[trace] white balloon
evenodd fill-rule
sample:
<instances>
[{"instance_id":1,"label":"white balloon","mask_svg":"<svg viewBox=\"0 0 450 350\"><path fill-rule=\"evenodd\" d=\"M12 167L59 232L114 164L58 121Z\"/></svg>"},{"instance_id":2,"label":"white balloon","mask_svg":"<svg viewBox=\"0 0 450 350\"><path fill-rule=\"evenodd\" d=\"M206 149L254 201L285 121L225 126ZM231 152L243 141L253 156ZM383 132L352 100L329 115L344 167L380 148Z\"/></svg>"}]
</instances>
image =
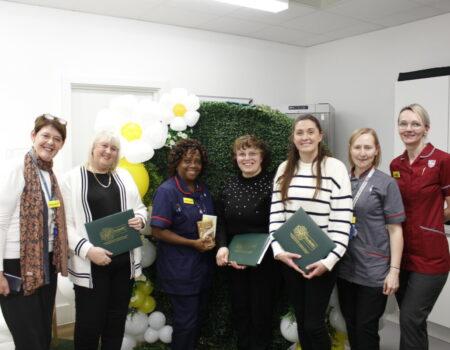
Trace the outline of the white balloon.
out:
<instances>
[{"instance_id":1,"label":"white balloon","mask_svg":"<svg viewBox=\"0 0 450 350\"><path fill-rule=\"evenodd\" d=\"M298 342L298 338L297 323L294 318L286 317L285 317L281 319L280 326L280 331L284 338L290 342L294 342L294 343Z\"/></svg>"},{"instance_id":2,"label":"white balloon","mask_svg":"<svg viewBox=\"0 0 450 350\"><path fill-rule=\"evenodd\" d=\"M140 139L128 142L124 151L123 155L127 160L128 162L136 164L137 163L141 163L146 161L152 158L154 154L154 150L148 143L144 142Z\"/></svg>"},{"instance_id":3,"label":"white balloon","mask_svg":"<svg viewBox=\"0 0 450 350\"><path fill-rule=\"evenodd\" d=\"M164 146L166 142L168 135L168 126L164 123L159 122L149 125L148 127L144 133L142 137L145 140L155 149L158 149Z\"/></svg>"},{"instance_id":4,"label":"white balloon","mask_svg":"<svg viewBox=\"0 0 450 350\"><path fill-rule=\"evenodd\" d=\"M387 303L384 314L394 314L398 309L398 305L396 301L395 296L390 295L388 298Z\"/></svg>"},{"instance_id":5,"label":"white balloon","mask_svg":"<svg viewBox=\"0 0 450 350\"><path fill-rule=\"evenodd\" d=\"M145 330L144 332L139 334L135 336L136 342L139 343L145 342L145 339L144 334L145 336Z\"/></svg>"},{"instance_id":6,"label":"white balloon","mask_svg":"<svg viewBox=\"0 0 450 350\"><path fill-rule=\"evenodd\" d=\"M160 105L154 101L149 99L145 99L140 101L139 105L137 107L137 112L139 117L144 121L145 125L150 124L152 124L161 120L161 116Z\"/></svg>"},{"instance_id":7,"label":"white balloon","mask_svg":"<svg viewBox=\"0 0 450 350\"><path fill-rule=\"evenodd\" d=\"M4 319L3 314L4 313L0 312L0 331L8 331L9 333L9 330L5 320Z\"/></svg>"},{"instance_id":8,"label":"white balloon","mask_svg":"<svg viewBox=\"0 0 450 350\"><path fill-rule=\"evenodd\" d=\"M184 117L175 117L171 122L170 124L170 128L176 131L182 131L186 130L187 126L186 122L184 119Z\"/></svg>"},{"instance_id":9,"label":"white balloon","mask_svg":"<svg viewBox=\"0 0 450 350\"><path fill-rule=\"evenodd\" d=\"M148 323L150 327L156 330L160 330L165 325L166 319L165 315L161 312L159 311L155 311L151 313L148 318Z\"/></svg>"},{"instance_id":10,"label":"white balloon","mask_svg":"<svg viewBox=\"0 0 450 350\"><path fill-rule=\"evenodd\" d=\"M144 337L146 342L147 341L149 343L153 343L157 341L159 338L159 333L158 331L153 329L150 326L145 332Z\"/></svg>"},{"instance_id":11,"label":"white balloon","mask_svg":"<svg viewBox=\"0 0 450 350\"><path fill-rule=\"evenodd\" d=\"M343 333L347 334L347 331L345 321L340 311L336 308L334 308L330 313L330 317L329 315L331 325L337 330Z\"/></svg>"},{"instance_id":12,"label":"white balloon","mask_svg":"<svg viewBox=\"0 0 450 350\"><path fill-rule=\"evenodd\" d=\"M117 113L118 114L123 117L129 118L134 115L137 108L137 98L133 95L121 95L111 100L110 105L110 109Z\"/></svg>"},{"instance_id":13,"label":"white balloon","mask_svg":"<svg viewBox=\"0 0 450 350\"><path fill-rule=\"evenodd\" d=\"M332 307L340 310L340 307L338 297L338 291L336 286L335 286L332 291L329 302L329 306L333 306Z\"/></svg>"},{"instance_id":14,"label":"white balloon","mask_svg":"<svg viewBox=\"0 0 450 350\"><path fill-rule=\"evenodd\" d=\"M167 344L172 342L172 336L173 330L172 326L168 325L166 325L159 330L159 338L162 342Z\"/></svg>"},{"instance_id":15,"label":"white balloon","mask_svg":"<svg viewBox=\"0 0 450 350\"><path fill-rule=\"evenodd\" d=\"M141 264L144 268L152 265L156 259L156 249L155 245L151 242L147 240L143 244L141 248Z\"/></svg>"},{"instance_id":16,"label":"white balloon","mask_svg":"<svg viewBox=\"0 0 450 350\"><path fill-rule=\"evenodd\" d=\"M171 109L172 106L174 102L173 101L172 95L168 93L163 93L159 101L161 107L165 108L166 109Z\"/></svg>"},{"instance_id":17,"label":"white balloon","mask_svg":"<svg viewBox=\"0 0 450 350\"><path fill-rule=\"evenodd\" d=\"M123 338L122 343L121 350L133 350L137 343L135 338L129 335L125 334Z\"/></svg>"},{"instance_id":18,"label":"white balloon","mask_svg":"<svg viewBox=\"0 0 450 350\"><path fill-rule=\"evenodd\" d=\"M126 334L134 336L142 333L146 330L148 323L147 315L146 314L141 312L136 313L132 315L128 313L125 325L125 332Z\"/></svg>"},{"instance_id":19,"label":"white balloon","mask_svg":"<svg viewBox=\"0 0 450 350\"><path fill-rule=\"evenodd\" d=\"M58 274L58 281L57 283L58 289L63 296L69 301L71 301L75 299L75 295L73 287L73 284L68 277L65 277L60 274Z\"/></svg>"},{"instance_id":20,"label":"white balloon","mask_svg":"<svg viewBox=\"0 0 450 350\"><path fill-rule=\"evenodd\" d=\"M192 127L196 124L199 119L200 115L197 111L189 111L191 112L186 112L185 117L184 117L187 123L190 127Z\"/></svg>"},{"instance_id":21,"label":"white balloon","mask_svg":"<svg viewBox=\"0 0 450 350\"><path fill-rule=\"evenodd\" d=\"M0 343L3 343L13 341L12 335L11 334L9 330L9 329L4 330L3 328L0 332ZM14 347L11 348L14 349Z\"/></svg>"},{"instance_id":22,"label":"white balloon","mask_svg":"<svg viewBox=\"0 0 450 350\"><path fill-rule=\"evenodd\" d=\"M190 94L185 100L184 102L188 110L196 110L200 107L200 103L199 99L196 95L192 94Z\"/></svg>"}]
</instances>

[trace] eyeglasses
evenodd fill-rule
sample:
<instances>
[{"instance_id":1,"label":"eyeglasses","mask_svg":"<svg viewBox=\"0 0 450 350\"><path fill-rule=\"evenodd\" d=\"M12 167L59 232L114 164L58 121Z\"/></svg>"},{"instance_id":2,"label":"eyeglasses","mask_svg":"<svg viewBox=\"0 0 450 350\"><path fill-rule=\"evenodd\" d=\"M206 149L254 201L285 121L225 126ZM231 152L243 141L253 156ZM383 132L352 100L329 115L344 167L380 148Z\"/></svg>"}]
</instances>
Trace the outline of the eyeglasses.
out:
<instances>
[{"instance_id":1,"label":"eyeglasses","mask_svg":"<svg viewBox=\"0 0 450 350\"><path fill-rule=\"evenodd\" d=\"M407 129L409 125L412 129L418 129L422 127L423 125L421 123L417 122L413 122L409 123L405 122L399 122L398 125L399 129Z\"/></svg>"},{"instance_id":2,"label":"eyeglasses","mask_svg":"<svg viewBox=\"0 0 450 350\"><path fill-rule=\"evenodd\" d=\"M61 124L62 125L66 125L67 123L68 122L64 119L54 116L50 114L43 114L43 117L48 120L55 120Z\"/></svg>"},{"instance_id":3,"label":"eyeglasses","mask_svg":"<svg viewBox=\"0 0 450 350\"><path fill-rule=\"evenodd\" d=\"M260 152L251 151L247 153L245 152L237 152L236 156L240 158L245 158L247 156L249 158L254 158L260 155Z\"/></svg>"}]
</instances>

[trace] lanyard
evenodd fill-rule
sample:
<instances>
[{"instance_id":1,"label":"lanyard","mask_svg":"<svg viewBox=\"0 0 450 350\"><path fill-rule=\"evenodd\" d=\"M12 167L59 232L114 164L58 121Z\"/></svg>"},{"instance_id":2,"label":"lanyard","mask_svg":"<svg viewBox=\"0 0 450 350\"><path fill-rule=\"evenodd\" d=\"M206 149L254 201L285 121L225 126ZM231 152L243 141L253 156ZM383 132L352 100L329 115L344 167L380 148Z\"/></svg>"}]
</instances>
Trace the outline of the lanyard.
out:
<instances>
[{"instance_id":1,"label":"lanyard","mask_svg":"<svg viewBox=\"0 0 450 350\"><path fill-rule=\"evenodd\" d=\"M31 157L34 164L39 172L39 174L41 181L44 185L44 189L46 193L49 200L50 201L54 200L54 195L53 190L50 194L47 183L43 175L41 170L38 166L36 159L35 160L34 156L31 151L29 153Z\"/></svg>"},{"instance_id":2,"label":"lanyard","mask_svg":"<svg viewBox=\"0 0 450 350\"><path fill-rule=\"evenodd\" d=\"M375 172L375 168L372 168L368 174L365 178L357 193L353 199L353 207L355 207L357 202L359 198L366 186L368 182L374 173Z\"/></svg>"}]
</instances>

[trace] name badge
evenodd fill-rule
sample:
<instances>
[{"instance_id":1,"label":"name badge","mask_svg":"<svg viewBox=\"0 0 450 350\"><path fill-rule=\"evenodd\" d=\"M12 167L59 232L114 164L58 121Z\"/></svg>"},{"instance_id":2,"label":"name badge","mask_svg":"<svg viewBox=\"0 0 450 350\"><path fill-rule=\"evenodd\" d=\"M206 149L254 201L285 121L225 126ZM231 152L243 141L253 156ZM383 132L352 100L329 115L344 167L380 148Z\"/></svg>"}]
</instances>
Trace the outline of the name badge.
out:
<instances>
[{"instance_id":1,"label":"name badge","mask_svg":"<svg viewBox=\"0 0 450 350\"><path fill-rule=\"evenodd\" d=\"M52 200L48 202L49 208L59 208L61 205L60 201L58 200Z\"/></svg>"},{"instance_id":2,"label":"name badge","mask_svg":"<svg viewBox=\"0 0 450 350\"><path fill-rule=\"evenodd\" d=\"M393 171L392 176L395 178L400 178L400 172L398 171Z\"/></svg>"},{"instance_id":3,"label":"name badge","mask_svg":"<svg viewBox=\"0 0 450 350\"><path fill-rule=\"evenodd\" d=\"M192 198L184 197L183 198L183 202L186 204L194 204L194 200Z\"/></svg>"}]
</instances>

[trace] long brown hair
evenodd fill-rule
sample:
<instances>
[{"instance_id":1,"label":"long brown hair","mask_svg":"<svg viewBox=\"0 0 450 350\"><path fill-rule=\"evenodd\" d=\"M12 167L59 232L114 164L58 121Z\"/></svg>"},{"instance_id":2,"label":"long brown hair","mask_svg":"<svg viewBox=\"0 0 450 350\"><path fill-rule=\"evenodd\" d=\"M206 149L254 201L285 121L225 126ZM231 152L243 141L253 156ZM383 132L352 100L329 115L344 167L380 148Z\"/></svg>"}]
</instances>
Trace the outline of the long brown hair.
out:
<instances>
[{"instance_id":1,"label":"long brown hair","mask_svg":"<svg viewBox=\"0 0 450 350\"><path fill-rule=\"evenodd\" d=\"M288 156L286 166L283 174L279 177L278 182L280 189L282 201L284 204L288 198L288 192L289 186L299 166L300 155L293 141L294 134L296 125L301 121L308 120L312 121L316 126L320 133L322 133L322 129L318 120L312 115L308 114L297 117L297 118L293 124L290 139L290 143ZM320 142L318 146L318 152L317 156L313 161L313 169L316 163L316 183L313 198L314 200L316 198L321 187L322 181L322 171L321 166L322 162L327 156L331 156L331 153L327 151L322 142Z\"/></svg>"}]
</instances>

